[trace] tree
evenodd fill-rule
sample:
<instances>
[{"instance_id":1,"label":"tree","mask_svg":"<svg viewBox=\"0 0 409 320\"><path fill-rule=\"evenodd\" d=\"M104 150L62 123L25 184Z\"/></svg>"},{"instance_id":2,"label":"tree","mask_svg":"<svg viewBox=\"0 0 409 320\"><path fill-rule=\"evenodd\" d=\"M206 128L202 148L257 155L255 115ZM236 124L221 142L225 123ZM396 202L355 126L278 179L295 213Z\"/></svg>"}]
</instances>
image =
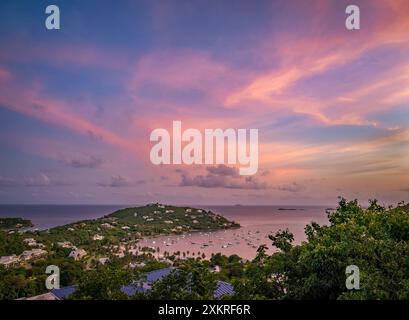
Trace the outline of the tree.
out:
<instances>
[{"instance_id":1,"label":"tree","mask_svg":"<svg viewBox=\"0 0 409 320\"><path fill-rule=\"evenodd\" d=\"M407 275L409 271L409 211L407 206L398 205L397 207L387 209L379 205L376 200L370 202L369 207L365 209L360 206L357 200L349 201L341 198L337 209L333 212L328 212L329 226L321 226L313 222L305 228L308 241L298 246L292 246L293 237L287 230L278 232L270 237L274 245L282 251L271 255L270 261L272 274L278 283L284 287L283 293L276 298L285 299L409 299L409 281ZM346 278L345 270L348 265L357 265L360 270L360 290L351 291L346 288L345 283Z\"/></svg>"},{"instance_id":2,"label":"tree","mask_svg":"<svg viewBox=\"0 0 409 320\"><path fill-rule=\"evenodd\" d=\"M96 300L108 300L127 299L128 297L121 291L121 287L130 283L135 279L135 275L129 270L115 269L105 267L99 269L86 271L82 277L78 285L78 289L76 291L71 297L73 299Z\"/></svg>"},{"instance_id":3,"label":"tree","mask_svg":"<svg viewBox=\"0 0 409 320\"><path fill-rule=\"evenodd\" d=\"M179 268L174 270L171 274L153 284L151 291L142 296L137 294L135 298L139 298L143 297L147 299L168 299L172 300L189 299L213 299L213 294L216 287L216 281L213 275L206 266L199 261L193 260L189 260L181 264Z\"/></svg>"}]
</instances>

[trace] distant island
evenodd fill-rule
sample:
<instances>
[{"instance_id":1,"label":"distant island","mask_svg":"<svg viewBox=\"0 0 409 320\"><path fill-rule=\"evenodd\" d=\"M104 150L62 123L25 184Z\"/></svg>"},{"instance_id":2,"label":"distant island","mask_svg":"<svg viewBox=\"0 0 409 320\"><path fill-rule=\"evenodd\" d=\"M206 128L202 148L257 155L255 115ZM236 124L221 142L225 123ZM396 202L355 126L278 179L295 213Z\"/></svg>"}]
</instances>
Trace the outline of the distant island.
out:
<instances>
[{"instance_id":1,"label":"distant island","mask_svg":"<svg viewBox=\"0 0 409 320\"><path fill-rule=\"evenodd\" d=\"M25 228L32 227L34 226L32 222L30 220L16 217L8 217L4 218L0 218L0 230L9 230Z\"/></svg>"}]
</instances>

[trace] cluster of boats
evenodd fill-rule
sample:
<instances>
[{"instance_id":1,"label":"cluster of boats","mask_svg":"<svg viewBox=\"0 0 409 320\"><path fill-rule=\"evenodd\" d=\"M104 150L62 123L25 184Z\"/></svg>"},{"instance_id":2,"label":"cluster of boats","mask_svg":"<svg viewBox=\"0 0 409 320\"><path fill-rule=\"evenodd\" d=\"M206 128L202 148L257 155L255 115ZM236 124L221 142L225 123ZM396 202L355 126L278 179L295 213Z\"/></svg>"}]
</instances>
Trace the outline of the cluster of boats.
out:
<instances>
[{"instance_id":1,"label":"cluster of boats","mask_svg":"<svg viewBox=\"0 0 409 320\"><path fill-rule=\"evenodd\" d=\"M261 241L266 239L261 234L259 230L251 231L240 229L231 234L231 230L227 235L227 231L205 232L190 233L176 236L159 237L143 239L141 243L146 242L146 246L152 246L152 248L159 247L179 247L177 249L181 251L180 245L183 244L183 251L188 250L193 251L197 249L207 250L217 252L221 252L225 249L232 247L244 245L253 249L257 249L262 243Z\"/></svg>"}]
</instances>

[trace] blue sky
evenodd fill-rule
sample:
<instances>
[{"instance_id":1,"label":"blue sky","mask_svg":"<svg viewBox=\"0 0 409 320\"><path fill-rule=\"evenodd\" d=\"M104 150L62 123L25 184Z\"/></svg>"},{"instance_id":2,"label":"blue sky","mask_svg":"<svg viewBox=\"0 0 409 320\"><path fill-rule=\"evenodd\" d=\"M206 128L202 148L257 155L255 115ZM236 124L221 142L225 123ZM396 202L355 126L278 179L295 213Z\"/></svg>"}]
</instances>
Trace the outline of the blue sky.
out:
<instances>
[{"instance_id":1,"label":"blue sky","mask_svg":"<svg viewBox=\"0 0 409 320\"><path fill-rule=\"evenodd\" d=\"M339 195L362 200L377 197L386 204L407 199L408 180L409 24L406 13L409 8L407 1L356 1L361 10L361 31L347 31L344 26L346 1L140 1L53 1L61 10L61 30L47 30L44 25L47 1L4 1L0 3L0 191L0 203L129 204L157 201L178 204L335 204ZM181 120L185 128L259 128L260 170L249 179L232 174L224 167L213 170L206 166L153 166L149 159L149 133L156 128L170 128L173 120Z\"/></svg>"}]
</instances>

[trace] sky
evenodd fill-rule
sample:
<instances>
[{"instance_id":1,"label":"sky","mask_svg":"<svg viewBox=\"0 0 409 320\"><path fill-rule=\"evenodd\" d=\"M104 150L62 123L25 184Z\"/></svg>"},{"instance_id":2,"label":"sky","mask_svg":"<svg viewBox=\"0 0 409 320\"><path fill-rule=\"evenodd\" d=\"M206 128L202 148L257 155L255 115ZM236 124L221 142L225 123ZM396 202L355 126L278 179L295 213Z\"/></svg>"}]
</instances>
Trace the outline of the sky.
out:
<instances>
[{"instance_id":1,"label":"sky","mask_svg":"<svg viewBox=\"0 0 409 320\"><path fill-rule=\"evenodd\" d=\"M318 204L335 205L339 196L364 201L376 198L386 205L409 199L409 0L353 0L361 12L361 30L345 29L345 9L351 0L275 1L225 0L221 1L171 0L164 1L90 0L1 0L0 9L0 204L141 204L155 202L172 204L313 205ZM182 120L182 129L255 128L259 130L259 171L253 176L239 176L237 167L224 165L153 165L150 161L150 133L157 128L171 129L174 120ZM61 30L47 30L45 8L51 4L60 6Z\"/></svg>"}]
</instances>

